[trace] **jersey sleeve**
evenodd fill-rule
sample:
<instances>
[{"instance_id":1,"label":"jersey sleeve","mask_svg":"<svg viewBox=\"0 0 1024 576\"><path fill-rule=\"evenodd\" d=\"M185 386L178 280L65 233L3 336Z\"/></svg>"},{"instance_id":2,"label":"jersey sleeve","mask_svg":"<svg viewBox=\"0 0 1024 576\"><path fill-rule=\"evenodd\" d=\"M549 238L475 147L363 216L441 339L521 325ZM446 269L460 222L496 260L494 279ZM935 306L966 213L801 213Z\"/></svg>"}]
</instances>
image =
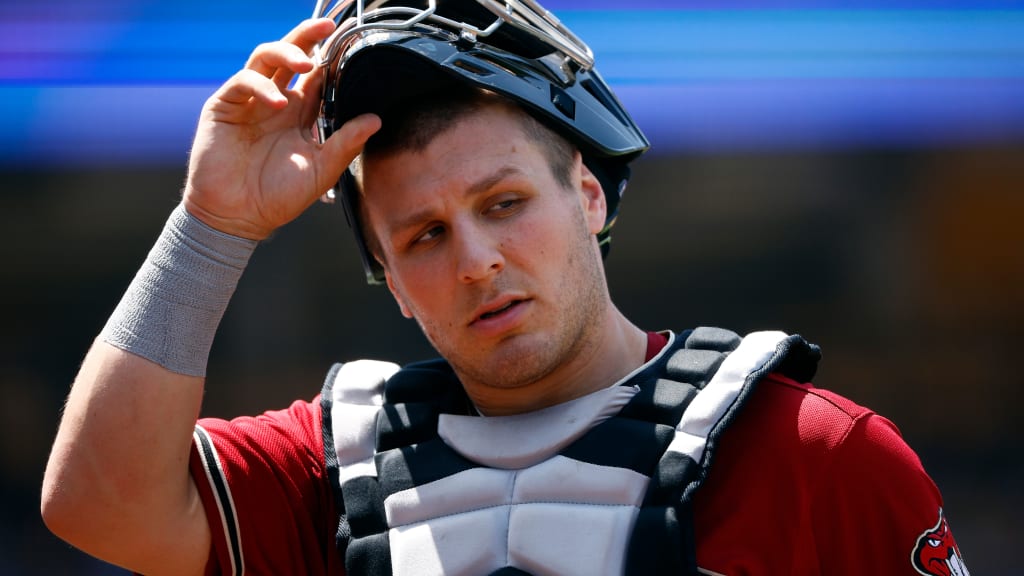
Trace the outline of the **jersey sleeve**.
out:
<instances>
[{"instance_id":1,"label":"jersey sleeve","mask_svg":"<svg viewBox=\"0 0 1024 576\"><path fill-rule=\"evenodd\" d=\"M200 494L212 534L212 545L206 574L341 574L341 568L334 565L334 536L337 518L324 464L319 401L295 402L288 409L229 420L202 418L195 428L190 469Z\"/></svg>"},{"instance_id":2,"label":"jersey sleeve","mask_svg":"<svg viewBox=\"0 0 1024 576\"><path fill-rule=\"evenodd\" d=\"M906 443L893 423L873 412L865 412L853 422L846 435L834 450L814 495L812 516L822 574L892 574L948 576L969 576L944 514L941 493L925 471L918 457Z\"/></svg>"}]
</instances>

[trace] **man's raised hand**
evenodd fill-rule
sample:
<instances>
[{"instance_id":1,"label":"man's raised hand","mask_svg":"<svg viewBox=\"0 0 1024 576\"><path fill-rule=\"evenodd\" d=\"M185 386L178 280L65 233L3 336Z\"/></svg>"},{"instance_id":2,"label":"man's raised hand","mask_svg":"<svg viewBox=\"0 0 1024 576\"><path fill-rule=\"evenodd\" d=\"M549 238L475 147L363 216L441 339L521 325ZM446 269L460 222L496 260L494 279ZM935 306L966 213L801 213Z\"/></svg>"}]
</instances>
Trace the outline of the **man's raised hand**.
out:
<instances>
[{"instance_id":1,"label":"man's raised hand","mask_svg":"<svg viewBox=\"0 0 1024 576\"><path fill-rule=\"evenodd\" d=\"M373 114L362 115L348 122L322 145L317 142L313 131L319 104L322 77L309 53L315 44L334 30L334 21L327 19L303 21L281 40L260 45L252 53L245 67L224 83L203 106L191 153L188 179L184 193L184 204L190 213L215 229L249 239L263 239L279 227L294 219L334 184L368 139L380 126L380 119ZM293 87L289 85L296 74L302 74Z\"/></svg>"}]
</instances>

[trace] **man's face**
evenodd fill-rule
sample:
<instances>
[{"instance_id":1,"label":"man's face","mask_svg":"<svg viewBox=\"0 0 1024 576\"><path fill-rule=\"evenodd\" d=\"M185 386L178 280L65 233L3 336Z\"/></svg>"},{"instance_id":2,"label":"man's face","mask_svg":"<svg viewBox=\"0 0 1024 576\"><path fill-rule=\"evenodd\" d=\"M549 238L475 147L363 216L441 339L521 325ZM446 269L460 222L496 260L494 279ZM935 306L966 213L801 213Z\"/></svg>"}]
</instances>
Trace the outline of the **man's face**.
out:
<instances>
[{"instance_id":1,"label":"man's face","mask_svg":"<svg viewBox=\"0 0 1024 576\"><path fill-rule=\"evenodd\" d=\"M604 225L605 201L599 183L576 156L569 189L558 184L539 145L524 135L518 110L494 104L466 117L436 137L424 150L402 152L368 159L363 166L364 209L384 257L387 283L405 316L416 319L430 342L451 363L467 387L510 389L528 385L551 375L594 343L603 313L610 306L600 255L594 236Z\"/></svg>"}]
</instances>

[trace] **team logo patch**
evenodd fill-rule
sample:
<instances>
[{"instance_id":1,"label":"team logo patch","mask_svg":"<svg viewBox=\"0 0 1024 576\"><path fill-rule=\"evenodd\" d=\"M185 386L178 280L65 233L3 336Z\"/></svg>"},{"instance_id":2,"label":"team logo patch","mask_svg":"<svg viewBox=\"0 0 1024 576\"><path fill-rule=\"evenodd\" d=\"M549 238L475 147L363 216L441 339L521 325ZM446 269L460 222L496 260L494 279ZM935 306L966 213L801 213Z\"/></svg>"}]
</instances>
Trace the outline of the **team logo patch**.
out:
<instances>
[{"instance_id":1,"label":"team logo patch","mask_svg":"<svg viewBox=\"0 0 1024 576\"><path fill-rule=\"evenodd\" d=\"M925 531L919 536L914 550L911 557L914 568L921 574L927 576L970 576L944 515L943 511L940 507L936 525Z\"/></svg>"}]
</instances>

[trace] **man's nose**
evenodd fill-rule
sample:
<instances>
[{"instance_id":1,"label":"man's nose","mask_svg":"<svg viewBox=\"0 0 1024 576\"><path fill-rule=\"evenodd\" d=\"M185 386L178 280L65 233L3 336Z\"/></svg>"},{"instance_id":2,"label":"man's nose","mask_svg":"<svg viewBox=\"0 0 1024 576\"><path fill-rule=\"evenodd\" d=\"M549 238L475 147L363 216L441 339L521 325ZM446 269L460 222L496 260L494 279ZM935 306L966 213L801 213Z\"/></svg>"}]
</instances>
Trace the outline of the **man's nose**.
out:
<instances>
[{"instance_id":1,"label":"man's nose","mask_svg":"<svg viewBox=\"0 0 1024 576\"><path fill-rule=\"evenodd\" d=\"M457 272L459 280L465 283L472 283L486 278L501 271L504 267L505 261L502 249L502 243L500 239L496 238L483 227L476 224L469 224L461 227L456 233L456 243Z\"/></svg>"}]
</instances>

